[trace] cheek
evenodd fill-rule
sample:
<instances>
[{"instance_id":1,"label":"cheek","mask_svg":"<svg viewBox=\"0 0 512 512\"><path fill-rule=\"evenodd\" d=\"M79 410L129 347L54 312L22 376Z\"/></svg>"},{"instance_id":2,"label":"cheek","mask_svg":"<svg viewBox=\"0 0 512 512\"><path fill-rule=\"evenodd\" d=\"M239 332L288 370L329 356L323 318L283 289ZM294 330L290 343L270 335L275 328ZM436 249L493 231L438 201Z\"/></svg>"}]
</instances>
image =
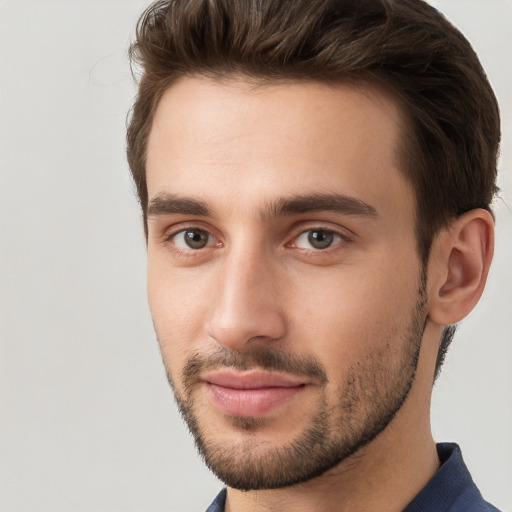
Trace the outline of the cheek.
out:
<instances>
[{"instance_id":1,"label":"cheek","mask_svg":"<svg viewBox=\"0 0 512 512\"><path fill-rule=\"evenodd\" d=\"M381 350L384 344L399 345L402 341L404 332L409 327L412 313L418 297L419 271L415 268L405 269L390 265L388 261L387 267L376 265L363 271L354 271L335 270L324 277L305 282L293 293L296 298L289 311L295 311L293 323L296 336L304 341L304 348L314 351L327 367L346 368L361 358Z\"/></svg>"},{"instance_id":2,"label":"cheek","mask_svg":"<svg viewBox=\"0 0 512 512\"><path fill-rule=\"evenodd\" d=\"M176 272L164 263L148 258L148 273L147 277L148 289L148 300L153 322L166 368L174 374L182 369L184 362L189 356L192 349L201 349L197 344L202 338L202 329L209 302L204 298L210 296L206 290L206 280L197 278L189 273L181 271Z\"/></svg>"},{"instance_id":3,"label":"cheek","mask_svg":"<svg viewBox=\"0 0 512 512\"><path fill-rule=\"evenodd\" d=\"M205 298L209 296L209 274L203 270L195 268L176 268L168 260L167 251L148 250L147 287L149 304L155 325L165 332L169 332L182 336L194 328L201 312L207 305Z\"/></svg>"}]
</instances>

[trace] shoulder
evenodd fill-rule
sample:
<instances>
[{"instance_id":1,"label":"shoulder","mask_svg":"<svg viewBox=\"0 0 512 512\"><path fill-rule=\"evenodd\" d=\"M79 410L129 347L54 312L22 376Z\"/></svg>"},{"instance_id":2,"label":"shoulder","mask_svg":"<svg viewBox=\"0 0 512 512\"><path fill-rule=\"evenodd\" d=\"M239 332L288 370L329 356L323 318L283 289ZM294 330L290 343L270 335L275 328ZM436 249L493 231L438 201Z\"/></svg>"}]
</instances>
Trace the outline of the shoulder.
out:
<instances>
[{"instance_id":1,"label":"shoulder","mask_svg":"<svg viewBox=\"0 0 512 512\"><path fill-rule=\"evenodd\" d=\"M484 500L484 499L478 489L474 486L461 494L451 506L448 510L451 512L500 512L496 507Z\"/></svg>"}]
</instances>

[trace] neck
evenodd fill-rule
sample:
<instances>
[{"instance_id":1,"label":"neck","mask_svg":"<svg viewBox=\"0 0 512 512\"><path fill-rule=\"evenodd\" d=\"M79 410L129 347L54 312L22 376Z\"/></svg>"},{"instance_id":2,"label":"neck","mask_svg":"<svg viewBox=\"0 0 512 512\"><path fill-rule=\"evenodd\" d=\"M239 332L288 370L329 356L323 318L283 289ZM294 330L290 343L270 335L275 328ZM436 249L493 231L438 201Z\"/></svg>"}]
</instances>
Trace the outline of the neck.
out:
<instances>
[{"instance_id":1,"label":"neck","mask_svg":"<svg viewBox=\"0 0 512 512\"><path fill-rule=\"evenodd\" d=\"M391 454L381 454L370 457L370 445L356 454L348 460L323 475L303 484L284 489L244 492L228 489L228 498L226 504L226 512L252 512L275 511L286 512L290 511L327 512L335 511L364 512L371 510L378 510L382 512L401 512L430 480L440 466L435 447L434 441L423 445L421 450L407 450L405 447Z\"/></svg>"}]
</instances>

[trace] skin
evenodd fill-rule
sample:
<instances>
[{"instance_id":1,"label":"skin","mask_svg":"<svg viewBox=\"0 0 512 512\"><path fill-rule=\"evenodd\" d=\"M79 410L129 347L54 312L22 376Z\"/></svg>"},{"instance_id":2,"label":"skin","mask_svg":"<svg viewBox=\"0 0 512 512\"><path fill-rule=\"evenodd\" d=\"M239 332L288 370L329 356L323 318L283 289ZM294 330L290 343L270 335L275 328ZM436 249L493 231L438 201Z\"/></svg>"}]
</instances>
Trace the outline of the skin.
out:
<instances>
[{"instance_id":1,"label":"skin","mask_svg":"<svg viewBox=\"0 0 512 512\"><path fill-rule=\"evenodd\" d=\"M359 428L384 399L379 393L406 389L404 402L379 435L324 474L290 487L243 492L228 488L227 511L288 510L402 510L427 483L439 466L429 420L430 402L435 360L443 326L459 321L474 306L482 291L492 255L492 217L481 209L467 213L436 237L427 271L426 296L420 316L424 327L417 368L405 379L411 360L409 334L412 314L417 306L423 269L416 250L414 193L401 171L397 155L403 116L392 97L371 88L331 87L316 83L251 85L241 79L220 83L198 77L182 79L170 87L158 105L149 141L147 164L148 198L153 207L148 218L148 296L163 359L178 398L187 401L210 448L229 449L229 458L235 462L250 455L263 462L273 451L296 440L319 411L319 402L326 404L328 434L334 441L347 437L339 425L347 426L340 403L352 371L361 384L351 426ZM235 418L218 410L201 381L186 387L182 372L192 357L219 354L251 354L260 348L316 361L325 372L325 385L304 376L304 389L259 418ZM296 212L276 212L276 203L297 196L347 196L370 210L337 211L327 208ZM182 237L186 228L207 233L207 246L197 249L189 248ZM324 249L313 248L307 235L318 229L334 234L332 245Z\"/></svg>"}]
</instances>

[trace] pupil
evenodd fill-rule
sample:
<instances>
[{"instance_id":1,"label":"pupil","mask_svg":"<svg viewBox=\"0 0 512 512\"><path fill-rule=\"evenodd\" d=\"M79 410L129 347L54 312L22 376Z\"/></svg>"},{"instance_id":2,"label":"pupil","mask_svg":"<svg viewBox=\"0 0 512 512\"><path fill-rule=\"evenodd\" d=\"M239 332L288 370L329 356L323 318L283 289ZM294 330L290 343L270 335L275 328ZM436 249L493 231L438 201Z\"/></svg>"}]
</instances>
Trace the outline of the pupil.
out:
<instances>
[{"instance_id":1,"label":"pupil","mask_svg":"<svg viewBox=\"0 0 512 512\"><path fill-rule=\"evenodd\" d=\"M309 243L314 247L318 249L323 249L328 247L332 244L333 240L333 234L325 231L313 231L308 234Z\"/></svg>"}]
</instances>

